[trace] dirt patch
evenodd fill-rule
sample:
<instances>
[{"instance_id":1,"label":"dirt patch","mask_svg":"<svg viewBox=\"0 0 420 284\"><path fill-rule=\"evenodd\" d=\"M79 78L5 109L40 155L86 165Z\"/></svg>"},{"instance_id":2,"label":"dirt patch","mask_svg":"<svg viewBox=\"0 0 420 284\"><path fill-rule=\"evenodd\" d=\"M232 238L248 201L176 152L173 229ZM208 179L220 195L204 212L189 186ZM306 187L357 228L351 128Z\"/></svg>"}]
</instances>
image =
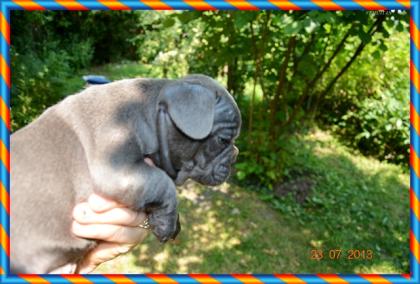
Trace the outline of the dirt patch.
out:
<instances>
[{"instance_id":1,"label":"dirt patch","mask_svg":"<svg viewBox=\"0 0 420 284\"><path fill-rule=\"evenodd\" d=\"M303 204L311 193L315 185L315 181L309 177L305 176L307 177L302 177L291 180L283 183L279 183L273 186L273 191L275 196L279 197L283 197L290 193L293 194L296 200L299 204Z\"/></svg>"}]
</instances>

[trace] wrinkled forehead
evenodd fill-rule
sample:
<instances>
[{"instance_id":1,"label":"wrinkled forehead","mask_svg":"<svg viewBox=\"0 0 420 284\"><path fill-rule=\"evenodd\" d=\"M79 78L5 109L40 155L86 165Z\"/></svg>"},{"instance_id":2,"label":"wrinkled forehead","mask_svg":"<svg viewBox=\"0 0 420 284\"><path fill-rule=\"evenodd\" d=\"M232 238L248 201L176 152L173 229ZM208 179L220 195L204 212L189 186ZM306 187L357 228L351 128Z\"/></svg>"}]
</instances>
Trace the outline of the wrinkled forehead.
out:
<instances>
[{"instance_id":1,"label":"wrinkled forehead","mask_svg":"<svg viewBox=\"0 0 420 284\"><path fill-rule=\"evenodd\" d=\"M215 108L215 112L213 129L212 131L213 133L222 128L226 131L229 129L232 137L238 137L241 125L241 117L239 109L236 104L232 96L225 91L226 93L218 94L216 103Z\"/></svg>"}]
</instances>

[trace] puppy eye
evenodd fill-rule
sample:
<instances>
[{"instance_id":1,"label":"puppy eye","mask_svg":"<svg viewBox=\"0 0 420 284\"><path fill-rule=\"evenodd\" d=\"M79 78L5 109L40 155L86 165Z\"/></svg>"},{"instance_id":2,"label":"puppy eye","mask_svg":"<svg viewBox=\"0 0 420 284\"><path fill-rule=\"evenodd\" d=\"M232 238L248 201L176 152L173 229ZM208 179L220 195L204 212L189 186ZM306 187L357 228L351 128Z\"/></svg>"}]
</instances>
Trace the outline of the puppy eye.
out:
<instances>
[{"instance_id":1,"label":"puppy eye","mask_svg":"<svg viewBox=\"0 0 420 284\"><path fill-rule=\"evenodd\" d=\"M218 137L218 143L225 146L229 144L230 144L230 140L226 139L222 137Z\"/></svg>"}]
</instances>

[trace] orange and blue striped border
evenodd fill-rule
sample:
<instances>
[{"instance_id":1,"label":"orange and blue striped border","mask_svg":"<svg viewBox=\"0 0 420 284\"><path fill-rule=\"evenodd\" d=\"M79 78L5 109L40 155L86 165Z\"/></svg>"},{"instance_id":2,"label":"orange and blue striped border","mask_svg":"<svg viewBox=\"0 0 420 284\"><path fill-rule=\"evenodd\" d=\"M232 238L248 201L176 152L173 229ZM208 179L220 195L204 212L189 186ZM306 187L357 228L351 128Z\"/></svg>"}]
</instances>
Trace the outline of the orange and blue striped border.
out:
<instances>
[{"instance_id":1,"label":"orange and blue striped border","mask_svg":"<svg viewBox=\"0 0 420 284\"><path fill-rule=\"evenodd\" d=\"M195 284L203 283L214 284L221 283L242 284L279 283L293 284L316 283L356 283L365 284L373 283L377 284L398 283L420 283L420 0L343 0L304 0L287 1L283 0L206 0L168 0L164 1L154 0L126 0L122 1L106 0L89 1L61 0L41 0L37 1L27 0L0 0L0 45L1 49L0 58L0 93L0 138L0 202L0 283L61 283L65 284L76 283L118 283L173 284L178 283ZM410 156L410 245L410 274L356 274L352 275L340 274L252 274L186 274L182 275L172 274L153 274L131 275L116 274L96 275L9 275L9 268L10 246L9 242L10 184L10 162L9 158L10 140L10 59L9 55L10 39L10 10L132 10L134 9L173 10L177 9L188 10L256 10L265 9L288 10L386 10L401 9L410 10L411 15L410 26L411 41L410 66L411 87L410 104L411 137Z\"/></svg>"}]
</instances>

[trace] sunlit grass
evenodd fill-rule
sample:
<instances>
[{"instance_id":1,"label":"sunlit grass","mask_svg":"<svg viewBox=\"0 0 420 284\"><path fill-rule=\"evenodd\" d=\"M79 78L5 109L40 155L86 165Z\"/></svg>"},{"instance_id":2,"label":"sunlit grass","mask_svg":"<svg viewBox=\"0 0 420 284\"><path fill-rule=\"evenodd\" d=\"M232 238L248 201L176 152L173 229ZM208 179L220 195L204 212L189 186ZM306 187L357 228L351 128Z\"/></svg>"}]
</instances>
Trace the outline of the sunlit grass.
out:
<instances>
[{"instance_id":1,"label":"sunlit grass","mask_svg":"<svg viewBox=\"0 0 420 284\"><path fill-rule=\"evenodd\" d=\"M299 271L300 263L299 259L306 259L308 252L303 249L296 249L294 244L299 243L304 244L306 238L296 226L284 221L280 214L259 200L255 193L227 184L214 188L203 187L192 182L182 188L179 195L182 230L177 242L164 245L160 245L152 235L142 244L137 247L129 254L102 266L98 272L120 272L137 273L154 272L177 273L205 272L210 273L227 273L235 271L250 273L263 272L267 273L287 269L291 271ZM293 259L289 262L291 255Z\"/></svg>"},{"instance_id":2,"label":"sunlit grass","mask_svg":"<svg viewBox=\"0 0 420 284\"><path fill-rule=\"evenodd\" d=\"M332 233L323 229L326 222L343 222L347 216L326 217L307 221L302 223L295 217L281 213L266 202L261 201L258 193L227 183L214 188L206 187L190 182L179 189L180 209L182 228L179 238L175 243L160 245L152 234L130 253L101 266L96 272L103 273L233 273L362 273L406 273L393 260L393 256L402 253L408 256L408 244L405 231L398 236L391 233L387 227L380 224L359 224L364 231L358 231L350 221L348 226ZM373 214L381 214L385 209L390 223L401 221L408 225L408 176L397 167L355 154L339 145L328 133L317 131L300 138L304 144L313 144L313 152L309 158L308 163L317 161L322 171L330 164L330 175L327 179L333 186L344 174L349 181L342 186L366 184L367 193L357 193L360 197L359 202L371 207ZM342 257L338 260L329 260L326 254L323 260L311 260L311 251L315 249L322 249L327 255L329 249L342 249ZM374 260L350 260L346 258L348 249L372 249L374 253ZM374 245L383 246L379 238L393 238L407 244L406 251L401 252L399 247L386 247L380 254ZM320 188L327 186L321 182L314 191L313 196L325 194ZM361 189L355 188L337 188L341 191ZM364 177L355 173L359 170L365 173ZM337 210L335 214L342 214L347 211ZM351 206L342 202L336 206ZM353 243L360 239L358 247Z\"/></svg>"},{"instance_id":3,"label":"sunlit grass","mask_svg":"<svg viewBox=\"0 0 420 284\"><path fill-rule=\"evenodd\" d=\"M63 96L65 96L76 93L84 88L85 84L82 78L85 75L100 75L105 76L112 81L123 79L139 77L147 77L154 78L161 77L161 72L159 67L149 64L144 64L137 62L126 62L124 63L119 63L109 64L101 66L91 68L88 70L83 70L74 76L66 80L65 88L62 92Z\"/></svg>"}]
</instances>

